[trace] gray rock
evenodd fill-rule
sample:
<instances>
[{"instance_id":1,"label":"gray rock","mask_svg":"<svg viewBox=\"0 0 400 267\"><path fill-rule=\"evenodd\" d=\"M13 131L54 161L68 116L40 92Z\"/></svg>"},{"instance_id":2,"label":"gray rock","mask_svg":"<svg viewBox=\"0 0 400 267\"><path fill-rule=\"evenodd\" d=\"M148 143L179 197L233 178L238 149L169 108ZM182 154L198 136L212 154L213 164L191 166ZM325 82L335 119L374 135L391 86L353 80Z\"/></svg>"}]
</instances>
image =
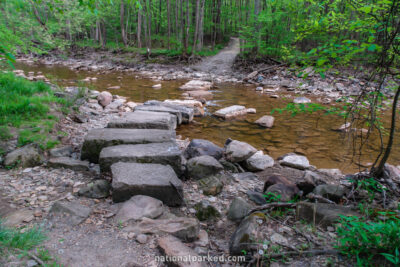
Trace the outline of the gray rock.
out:
<instances>
[{"instance_id":1,"label":"gray rock","mask_svg":"<svg viewBox=\"0 0 400 267\"><path fill-rule=\"evenodd\" d=\"M135 195L144 195L153 197L162 201L166 204L172 206L178 206L182 204L183 200L183 194L182 181L178 179L174 171L171 167L158 164L120 163L112 164L111 171L113 179L112 183L113 193L113 199L115 202L119 202L127 200Z\"/></svg>"},{"instance_id":2,"label":"gray rock","mask_svg":"<svg viewBox=\"0 0 400 267\"><path fill-rule=\"evenodd\" d=\"M264 183L264 184L263 192L266 192L269 187L276 184L283 184L290 187L295 188L296 188L296 185L285 177L281 175L277 174L273 174L273 175L268 176Z\"/></svg>"},{"instance_id":3,"label":"gray rock","mask_svg":"<svg viewBox=\"0 0 400 267\"><path fill-rule=\"evenodd\" d=\"M338 201L343 197L346 192L346 190L343 186L339 185L325 184L321 185L318 185L313 191L314 194L319 195L326 198L330 199L334 201Z\"/></svg>"},{"instance_id":4,"label":"gray rock","mask_svg":"<svg viewBox=\"0 0 400 267\"><path fill-rule=\"evenodd\" d=\"M272 128L274 124L275 118L273 116L269 116L267 115L262 117L256 121L254 122L260 126L267 128Z\"/></svg>"},{"instance_id":5,"label":"gray rock","mask_svg":"<svg viewBox=\"0 0 400 267\"><path fill-rule=\"evenodd\" d=\"M267 202L263 194L262 193L249 190L246 193L250 200L251 200L258 205L262 205L267 204Z\"/></svg>"},{"instance_id":6,"label":"gray rock","mask_svg":"<svg viewBox=\"0 0 400 267\"><path fill-rule=\"evenodd\" d=\"M117 113L120 107L122 107L126 101L125 99L116 99L104 108L104 112L111 113Z\"/></svg>"},{"instance_id":7,"label":"gray rock","mask_svg":"<svg viewBox=\"0 0 400 267\"><path fill-rule=\"evenodd\" d=\"M119 129L105 128L103 129L95 129L90 131L85 138L82 148L82 153L81 158L84 160L88 160L94 163L98 163L100 153L102 149L106 147L119 145L124 144L144 144L153 143L174 142L176 137L175 131L161 130L133 129Z\"/></svg>"},{"instance_id":8,"label":"gray rock","mask_svg":"<svg viewBox=\"0 0 400 267\"><path fill-rule=\"evenodd\" d=\"M296 182L297 187L305 193L303 194L307 194L313 191L316 186L321 184L325 184L325 183L322 178L318 173L312 171L308 171L308 170L304 172L304 174L303 178L297 181Z\"/></svg>"},{"instance_id":9,"label":"gray rock","mask_svg":"<svg viewBox=\"0 0 400 267\"><path fill-rule=\"evenodd\" d=\"M236 197L232 202L230 205L227 216L229 220L236 222L237 222L241 221L244 217L248 215L252 208L253 207L242 198L240 197Z\"/></svg>"},{"instance_id":10,"label":"gray rock","mask_svg":"<svg viewBox=\"0 0 400 267\"><path fill-rule=\"evenodd\" d=\"M301 202L297 203L296 216L298 220L305 220L310 223L314 223L320 226L325 227L333 225L340 219L339 215L350 216L355 216L359 217L360 215L356 211L349 207L332 204L317 203Z\"/></svg>"},{"instance_id":11,"label":"gray rock","mask_svg":"<svg viewBox=\"0 0 400 267\"><path fill-rule=\"evenodd\" d=\"M289 153L278 159L280 160L279 162L282 166L286 166L302 170L306 169L310 167L310 164L308 160L305 156L298 155L293 153Z\"/></svg>"},{"instance_id":12,"label":"gray rock","mask_svg":"<svg viewBox=\"0 0 400 267\"><path fill-rule=\"evenodd\" d=\"M176 116L177 120L177 123L180 124L182 123L182 112L177 109L176 109L161 105L141 105L135 107L135 111L147 111L152 112L169 113Z\"/></svg>"},{"instance_id":13,"label":"gray rock","mask_svg":"<svg viewBox=\"0 0 400 267\"><path fill-rule=\"evenodd\" d=\"M274 159L272 158L268 155L264 155L262 151L259 151L257 152L245 161L245 166L247 170L252 171L262 171L273 166L274 164Z\"/></svg>"},{"instance_id":14,"label":"gray rock","mask_svg":"<svg viewBox=\"0 0 400 267\"><path fill-rule=\"evenodd\" d=\"M279 183L269 186L266 192L266 194L273 194L280 199L278 201L287 202L293 199L295 195L299 192L299 190L296 186L294 187Z\"/></svg>"},{"instance_id":15,"label":"gray rock","mask_svg":"<svg viewBox=\"0 0 400 267\"><path fill-rule=\"evenodd\" d=\"M219 110L214 113L215 116L220 118L227 119L234 118L240 116L246 115L247 114L247 110L245 106L235 105L233 106L227 107Z\"/></svg>"},{"instance_id":16,"label":"gray rock","mask_svg":"<svg viewBox=\"0 0 400 267\"><path fill-rule=\"evenodd\" d=\"M187 163L187 172L189 177L195 179L201 179L211 175L216 174L223 170L223 166L214 158L210 156L201 156L190 159Z\"/></svg>"},{"instance_id":17,"label":"gray rock","mask_svg":"<svg viewBox=\"0 0 400 267\"><path fill-rule=\"evenodd\" d=\"M90 198L98 199L107 197L110 195L110 191L111 187L109 182L107 180L101 179L100 180L96 180L93 182L82 188L78 191L78 195Z\"/></svg>"},{"instance_id":18,"label":"gray rock","mask_svg":"<svg viewBox=\"0 0 400 267\"><path fill-rule=\"evenodd\" d=\"M143 244L147 243L148 239L148 236L144 234L140 234L136 237L136 241L141 244Z\"/></svg>"},{"instance_id":19,"label":"gray rock","mask_svg":"<svg viewBox=\"0 0 400 267\"><path fill-rule=\"evenodd\" d=\"M237 173L233 174L233 177L238 180L244 181L247 180L258 180L259 178L256 174L249 172L245 172L243 173Z\"/></svg>"},{"instance_id":20,"label":"gray rock","mask_svg":"<svg viewBox=\"0 0 400 267\"><path fill-rule=\"evenodd\" d=\"M89 171L89 162L87 161L82 161L73 159L69 157L57 157L49 159L49 160L47 164L48 167L55 168L61 168L70 169L76 171Z\"/></svg>"},{"instance_id":21,"label":"gray rock","mask_svg":"<svg viewBox=\"0 0 400 267\"><path fill-rule=\"evenodd\" d=\"M63 146L65 147L54 148L49 151L50 156L55 157L68 157L72 154L73 150L71 146Z\"/></svg>"},{"instance_id":22,"label":"gray rock","mask_svg":"<svg viewBox=\"0 0 400 267\"><path fill-rule=\"evenodd\" d=\"M15 150L7 154L4 159L4 165L13 167L16 166L20 166L24 168L29 167L33 167L39 165L43 162L43 158L39 152L39 149L33 145L29 145L22 147Z\"/></svg>"},{"instance_id":23,"label":"gray rock","mask_svg":"<svg viewBox=\"0 0 400 267\"><path fill-rule=\"evenodd\" d=\"M226 146L225 151L225 155L227 160L234 163L241 162L246 160L256 153L257 151L255 148L248 144L244 142L233 140Z\"/></svg>"},{"instance_id":24,"label":"gray rock","mask_svg":"<svg viewBox=\"0 0 400 267\"><path fill-rule=\"evenodd\" d=\"M188 146L185 151L184 154L187 159L200 156L205 156L205 155L213 157L218 160L222 158L223 154L223 150L222 148L207 140L201 139L193 139Z\"/></svg>"},{"instance_id":25,"label":"gray rock","mask_svg":"<svg viewBox=\"0 0 400 267\"><path fill-rule=\"evenodd\" d=\"M187 246L178 239L172 236L166 236L158 239L158 246L162 254L171 259L175 259L175 261L167 263L178 267L205 267L208 265L204 262L200 261L190 261L192 259L198 259L199 255L193 250ZM186 259L185 258L189 259L189 261L182 261L176 260L180 258Z\"/></svg>"},{"instance_id":26,"label":"gray rock","mask_svg":"<svg viewBox=\"0 0 400 267\"><path fill-rule=\"evenodd\" d=\"M304 104L313 102L309 99L305 97L298 97L294 99L293 102L293 103L298 104Z\"/></svg>"},{"instance_id":27,"label":"gray rock","mask_svg":"<svg viewBox=\"0 0 400 267\"><path fill-rule=\"evenodd\" d=\"M156 112L142 111L136 111L125 114L122 118L114 120L108 123L107 128L116 128L139 129L155 129L168 130L172 130L176 129L177 123L176 116L169 113Z\"/></svg>"},{"instance_id":28,"label":"gray rock","mask_svg":"<svg viewBox=\"0 0 400 267\"><path fill-rule=\"evenodd\" d=\"M99 159L100 168L102 172L109 172L112 164L119 162L153 163L169 165L173 168L178 175L182 175L182 152L174 142L166 142L164 143L157 143L133 145L122 145L106 147L101 151Z\"/></svg>"},{"instance_id":29,"label":"gray rock","mask_svg":"<svg viewBox=\"0 0 400 267\"><path fill-rule=\"evenodd\" d=\"M229 244L229 249L230 255L243 255L243 250L249 253L258 249L262 240L262 233L260 230L260 221L262 224L265 220L265 217L258 213L252 214L242 221L231 237Z\"/></svg>"},{"instance_id":30,"label":"gray rock","mask_svg":"<svg viewBox=\"0 0 400 267\"><path fill-rule=\"evenodd\" d=\"M221 175L217 174L218 175L214 175L203 178L198 181L199 187L202 190L204 195L213 195L213 196L217 195L221 192L223 188L223 184L221 180Z\"/></svg>"},{"instance_id":31,"label":"gray rock","mask_svg":"<svg viewBox=\"0 0 400 267\"><path fill-rule=\"evenodd\" d=\"M97 98L99 102L100 105L104 107L105 107L111 103L113 98L111 93L107 92L108 91L104 91L100 93Z\"/></svg>"},{"instance_id":32,"label":"gray rock","mask_svg":"<svg viewBox=\"0 0 400 267\"><path fill-rule=\"evenodd\" d=\"M232 173L238 173L240 172L239 168L235 164L228 161L222 158L222 159L219 160L219 161L226 171L228 171Z\"/></svg>"},{"instance_id":33,"label":"gray rock","mask_svg":"<svg viewBox=\"0 0 400 267\"><path fill-rule=\"evenodd\" d=\"M91 212L91 208L88 207L80 204L78 202L56 201L52 206L49 212L50 216L55 216L58 214L66 215L65 219L67 223L73 225L77 225L81 223L89 216Z\"/></svg>"},{"instance_id":34,"label":"gray rock","mask_svg":"<svg viewBox=\"0 0 400 267\"><path fill-rule=\"evenodd\" d=\"M20 209L6 214L4 218L2 218L2 225L8 227L16 227L23 223L27 223L31 222L34 218L34 216L33 211L26 209Z\"/></svg>"},{"instance_id":35,"label":"gray rock","mask_svg":"<svg viewBox=\"0 0 400 267\"><path fill-rule=\"evenodd\" d=\"M115 219L118 223L122 222L123 223L127 222L131 220L135 221L143 218L144 217L148 218L153 219L160 217L164 211L163 203L159 200L148 196L140 195L136 195L131 198L127 201L122 204L119 210L116 215Z\"/></svg>"},{"instance_id":36,"label":"gray rock","mask_svg":"<svg viewBox=\"0 0 400 267\"><path fill-rule=\"evenodd\" d=\"M212 219L214 219L220 216L220 214L218 210L207 201L205 200L203 200L201 201L195 205L194 204L194 208L196 211L196 216L200 221L204 221Z\"/></svg>"},{"instance_id":37,"label":"gray rock","mask_svg":"<svg viewBox=\"0 0 400 267\"><path fill-rule=\"evenodd\" d=\"M178 217L166 219L157 219L155 220L144 217L138 222L127 227L125 231L132 232L139 234L169 234L174 236L184 241L188 241L188 242L196 240L199 234L200 227L199 222L196 218Z\"/></svg>"},{"instance_id":38,"label":"gray rock","mask_svg":"<svg viewBox=\"0 0 400 267\"><path fill-rule=\"evenodd\" d=\"M336 180L341 180L339 179L343 178L343 172L342 174L341 170L337 169L318 169L318 173L319 172L326 175L331 177Z\"/></svg>"}]
</instances>

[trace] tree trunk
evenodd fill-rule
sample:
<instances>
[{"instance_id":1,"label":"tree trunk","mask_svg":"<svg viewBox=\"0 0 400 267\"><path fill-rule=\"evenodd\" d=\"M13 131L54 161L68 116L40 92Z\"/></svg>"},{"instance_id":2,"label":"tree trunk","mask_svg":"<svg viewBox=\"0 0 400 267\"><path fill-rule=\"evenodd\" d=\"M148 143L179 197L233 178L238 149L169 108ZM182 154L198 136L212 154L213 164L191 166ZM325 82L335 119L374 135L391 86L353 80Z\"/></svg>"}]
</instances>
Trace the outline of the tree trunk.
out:
<instances>
[{"instance_id":1,"label":"tree trunk","mask_svg":"<svg viewBox=\"0 0 400 267\"><path fill-rule=\"evenodd\" d=\"M125 29L125 21L124 17L125 13L125 9L124 0L121 0L120 9L120 23L122 39L124 45L127 46L128 43L127 40Z\"/></svg>"},{"instance_id":2,"label":"tree trunk","mask_svg":"<svg viewBox=\"0 0 400 267\"><path fill-rule=\"evenodd\" d=\"M196 7L195 14L196 12L195 19L195 30L193 40L192 53L191 51L192 56L195 52L196 48L196 43L198 35L199 26L200 16L200 0L196 0Z\"/></svg>"},{"instance_id":3,"label":"tree trunk","mask_svg":"<svg viewBox=\"0 0 400 267\"><path fill-rule=\"evenodd\" d=\"M167 12L168 34L168 50L170 50L170 43L171 29L170 14L170 0L167 0Z\"/></svg>"},{"instance_id":4,"label":"tree trunk","mask_svg":"<svg viewBox=\"0 0 400 267\"><path fill-rule=\"evenodd\" d=\"M399 99L400 93L400 86L399 86L396 92L393 102L392 112L391 119L391 125L389 138L388 143L386 147L385 152L381 160L377 169L372 170L372 174L377 178L379 178L383 176L384 172L384 168L387 161L390 155L392 148L394 140L396 121L397 104Z\"/></svg>"},{"instance_id":5,"label":"tree trunk","mask_svg":"<svg viewBox=\"0 0 400 267\"><path fill-rule=\"evenodd\" d=\"M137 32L137 42L138 48L142 48L141 32L142 28L142 16L141 11L142 10L138 9L138 15Z\"/></svg>"}]
</instances>

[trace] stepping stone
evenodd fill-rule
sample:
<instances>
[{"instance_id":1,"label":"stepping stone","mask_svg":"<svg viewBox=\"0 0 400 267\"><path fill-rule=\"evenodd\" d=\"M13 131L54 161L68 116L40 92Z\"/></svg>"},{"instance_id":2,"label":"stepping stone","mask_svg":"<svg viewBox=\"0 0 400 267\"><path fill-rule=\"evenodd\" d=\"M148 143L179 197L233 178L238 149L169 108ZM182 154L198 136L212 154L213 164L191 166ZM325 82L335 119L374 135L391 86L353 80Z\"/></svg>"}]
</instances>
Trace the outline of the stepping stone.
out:
<instances>
[{"instance_id":1,"label":"stepping stone","mask_svg":"<svg viewBox=\"0 0 400 267\"><path fill-rule=\"evenodd\" d=\"M194 114L194 107L190 106L190 107L183 105L178 105L174 103L160 102L162 101L155 100L151 100L144 103L144 106L161 106L169 108L180 112L182 116L182 123L186 123L185 124L189 123L193 120Z\"/></svg>"},{"instance_id":2,"label":"stepping stone","mask_svg":"<svg viewBox=\"0 0 400 267\"><path fill-rule=\"evenodd\" d=\"M102 172L109 172L112 164L119 162L146 163L154 163L166 165L171 165L177 174L183 174L182 167L182 154L175 142L167 142L165 143L157 143L133 145L122 145L106 147L101 151L99 159L100 167Z\"/></svg>"},{"instance_id":3,"label":"stepping stone","mask_svg":"<svg viewBox=\"0 0 400 267\"><path fill-rule=\"evenodd\" d=\"M146 195L163 201L166 205L173 206L180 206L183 201L183 185L181 180L179 180L171 166L167 166L158 164L124 163L122 161L111 166L113 195L113 202L122 202L127 200L136 195Z\"/></svg>"},{"instance_id":4,"label":"stepping stone","mask_svg":"<svg viewBox=\"0 0 400 267\"><path fill-rule=\"evenodd\" d=\"M90 162L97 163L101 150L106 147L124 144L136 144L159 143L175 141L176 135L174 131L163 130L153 129L128 129L106 128L100 129L94 129L88 132L87 136L85 138L82 148L81 158L84 160L89 160Z\"/></svg>"},{"instance_id":5,"label":"stepping stone","mask_svg":"<svg viewBox=\"0 0 400 267\"><path fill-rule=\"evenodd\" d=\"M177 123L176 116L169 113L154 112L142 111L134 111L136 112L127 113L123 118L112 121L108 123L108 128L117 128L140 129L155 129L168 130L172 130L176 129Z\"/></svg>"},{"instance_id":6,"label":"stepping stone","mask_svg":"<svg viewBox=\"0 0 400 267\"><path fill-rule=\"evenodd\" d=\"M161 105L141 105L135 107L135 111L145 111L154 112L169 113L175 115L177 119L177 123L180 124L182 124L182 112L179 110L165 106Z\"/></svg>"}]
</instances>

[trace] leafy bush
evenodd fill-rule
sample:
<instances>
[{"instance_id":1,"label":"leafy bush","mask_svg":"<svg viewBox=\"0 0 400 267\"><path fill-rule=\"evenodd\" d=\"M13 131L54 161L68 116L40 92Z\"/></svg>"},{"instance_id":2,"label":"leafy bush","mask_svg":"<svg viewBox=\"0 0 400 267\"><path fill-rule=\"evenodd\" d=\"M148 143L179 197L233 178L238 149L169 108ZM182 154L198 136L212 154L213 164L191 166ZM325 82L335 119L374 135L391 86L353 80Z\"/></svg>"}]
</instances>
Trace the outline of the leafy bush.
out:
<instances>
[{"instance_id":1,"label":"leafy bush","mask_svg":"<svg viewBox=\"0 0 400 267\"><path fill-rule=\"evenodd\" d=\"M341 252L341 253L350 257L356 257L357 263L360 266L367 266L372 265L371 261L375 259L380 259L384 258L397 266L400 262L399 254L400 246L400 219L391 213L380 213L381 216L386 216L386 220L380 220L376 222L366 222L359 218L342 216L340 222L341 226L337 230L339 238L337 247Z\"/></svg>"}]
</instances>

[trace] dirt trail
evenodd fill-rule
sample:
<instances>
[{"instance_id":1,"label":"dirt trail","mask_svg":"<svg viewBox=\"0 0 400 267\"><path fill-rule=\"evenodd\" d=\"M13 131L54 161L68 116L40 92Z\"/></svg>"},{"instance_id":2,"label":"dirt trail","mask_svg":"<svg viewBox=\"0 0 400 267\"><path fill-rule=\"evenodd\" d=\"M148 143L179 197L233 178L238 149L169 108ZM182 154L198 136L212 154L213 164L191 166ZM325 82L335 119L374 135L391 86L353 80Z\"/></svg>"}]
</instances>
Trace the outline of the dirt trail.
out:
<instances>
[{"instance_id":1,"label":"dirt trail","mask_svg":"<svg viewBox=\"0 0 400 267\"><path fill-rule=\"evenodd\" d=\"M234 61L236 57L240 52L240 44L238 38L232 38L228 46L219 52L217 55L203 59L201 62L193 66L194 70L211 73L215 74L220 75L226 74L232 71L232 66Z\"/></svg>"}]
</instances>

